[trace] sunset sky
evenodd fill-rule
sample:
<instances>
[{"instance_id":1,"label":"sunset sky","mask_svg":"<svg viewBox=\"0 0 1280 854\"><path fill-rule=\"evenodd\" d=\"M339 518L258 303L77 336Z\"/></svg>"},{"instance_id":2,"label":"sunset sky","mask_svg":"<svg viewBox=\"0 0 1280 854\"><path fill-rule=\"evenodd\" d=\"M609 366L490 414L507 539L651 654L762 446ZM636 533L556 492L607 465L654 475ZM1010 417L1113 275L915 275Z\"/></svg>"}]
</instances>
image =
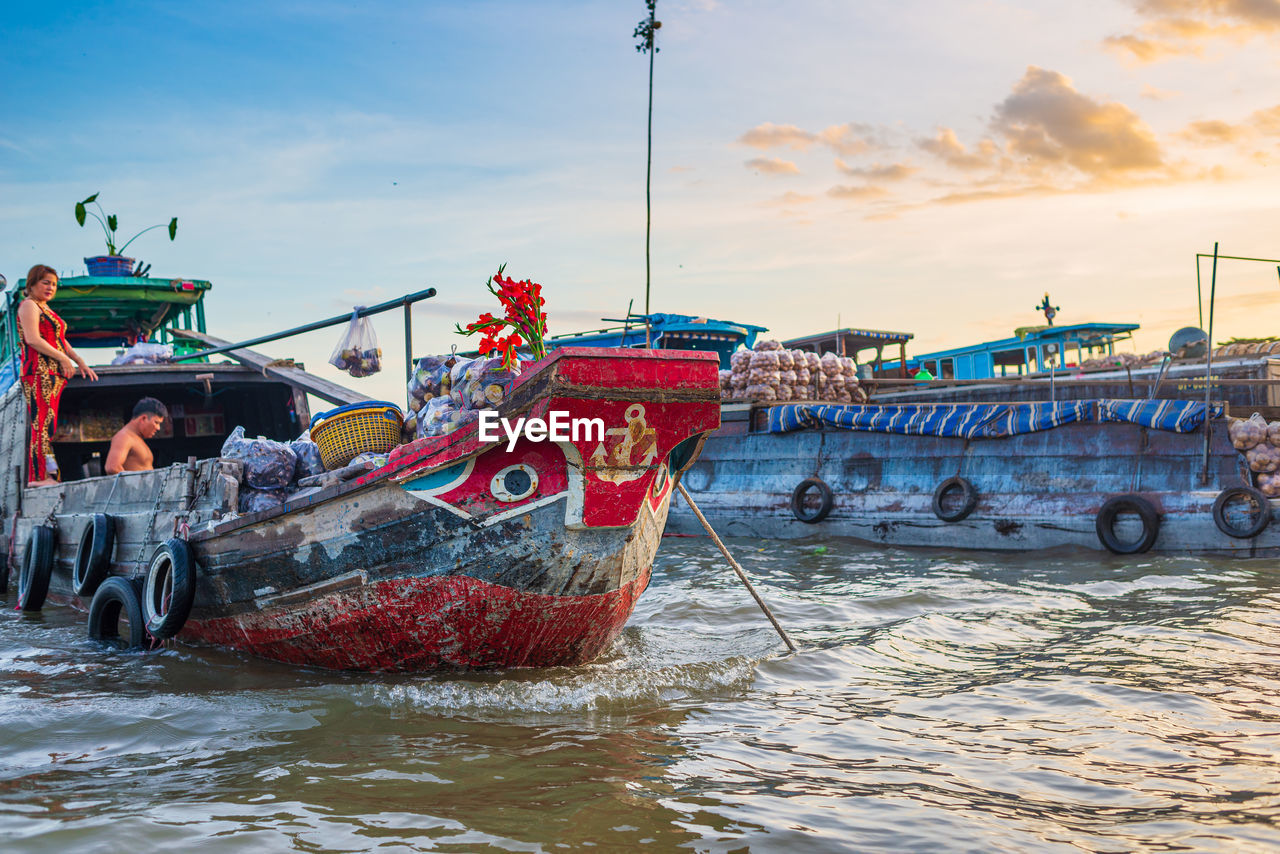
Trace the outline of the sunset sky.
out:
<instances>
[{"instance_id":1,"label":"sunset sky","mask_svg":"<svg viewBox=\"0 0 1280 854\"><path fill-rule=\"evenodd\" d=\"M653 139L652 309L761 323L783 338L848 325L915 332L914 353L1004 336L1041 318L1033 308L1046 290L1061 309L1056 322L1141 322L1136 350L1160 348L1177 327L1197 324L1195 253L1280 258L1280 3L1275 0L1090 0L1082 3L898 0L883 2L659 0ZM544 283L552 333L587 329L644 301L645 133L648 59L633 48L643 1L410 3L20 3L6 13L0 78L0 271L13 282L38 261L75 275L101 247L100 232L75 226L73 204L96 190L125 235L178 216L177 241L153 231L131 247L158 275L208 278L210 331L227 338L251 337L433 285L441 295L414 312L417 353L472 345L447 331L490 307L482 282L497 266ZM1280 277L1274 264L1220 264L1214 338L1280 334ZM332 330L263 350L322 364L336 335ZM395 368L356 387L396 400L403 367ZM378 323L385 350L402 353L399 317Z\"/></svg>"}]
</instances>

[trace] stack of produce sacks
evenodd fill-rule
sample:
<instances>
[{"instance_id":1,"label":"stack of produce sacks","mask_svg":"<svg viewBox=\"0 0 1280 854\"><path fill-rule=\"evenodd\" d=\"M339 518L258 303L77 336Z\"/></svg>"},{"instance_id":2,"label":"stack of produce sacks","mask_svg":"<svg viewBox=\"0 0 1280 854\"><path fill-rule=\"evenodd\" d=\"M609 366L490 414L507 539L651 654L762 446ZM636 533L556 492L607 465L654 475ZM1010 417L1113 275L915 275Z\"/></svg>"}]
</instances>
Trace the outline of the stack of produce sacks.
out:
<instances>
[{"instance_id":1,"label":"stack of produce sacks","mask_svg":"<svg viewBox=\"0 0 1280 854\"><path fill-rule=\"evenodd\" d=\"M244 426L237 426L225 441L220 454L222 458L242 461L243 467L239 500L239 512L250 513L271 508L302 493L296 488L299 479L325 472L318 447L311 439L308 430L292 442L280 442L262 438L246 439Z\"/></svg>"},{"instance_id":2,"label":"stack of produce sacks","mask_svg":"<svg viewBox=\"0 0 1280 854\"><path fill-rule=\"evenodd\" d=\"M511 384L520 373L518 364L511 370L503 370L501 357L471 359L451 355L425 357L418 362L408 387L409 415L405 423L406 433L411 432L413 438L446 435L477 419L479 410L498 408L504 401Z\"/></svg>"},{"instance_id":3,"label":"stack of produce sacks","mask_svg":"<svg viewBox=\"0 0 1280 854\"><path fill-rule=\"evenodd\" d=\"M1146 354L1118 353L1111 356L1098 357L1085 360L1080 364L1080 369L1085 371L1130 368L1130 369L1158 364L1165 358L1170 355L1168 351L1162 350L1156 350Z\"/></svg>"},{"instance_id":4,"label":"stack of produce sacks","mask_svg":"<svg viewBox=\"0 0 1280 854\"><path fill-rule=\"evenodd\" d=\"M1229 433L1233 446L1244 454L1250 469L1257 474L1257 487L1268 497L1280 496L1280 450L1280 421L1268 423L1256 412L1248 419L1231 419Z\"/></svg>"},{"instance_id":5,"label":"stack of produce sacks","mask_svg":"<svg viewBox=\"0 0 1280 854\"><path fill-rule=\"evenodd\" d=\"M722 395L726 399L762 402L783 401L819 401L839 403L861 403L867 400L866 394L859 384L854 360L827 352L823 356L798 350L785 350L777 340L759 341L753 350L740 349L732 355L727 388L723 376L721 381Z\"/></svg>"}]
</instances>

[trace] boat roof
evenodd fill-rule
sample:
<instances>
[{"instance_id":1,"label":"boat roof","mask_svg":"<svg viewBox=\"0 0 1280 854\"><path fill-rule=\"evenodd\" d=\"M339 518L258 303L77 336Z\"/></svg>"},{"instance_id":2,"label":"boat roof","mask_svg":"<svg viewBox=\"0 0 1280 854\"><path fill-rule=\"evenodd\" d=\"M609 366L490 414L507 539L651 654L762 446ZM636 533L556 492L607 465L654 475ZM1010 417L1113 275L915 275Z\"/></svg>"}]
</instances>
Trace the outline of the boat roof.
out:
<instances>
[{"instance_id":1,"label":"boat roof","mask_svg":"<svg viewBox=\"0 0 1280 854\"><path fill-rule=\"evenodd\" d=\"M914 333L848 328L842 328L837 330L789 339L782 342L783 346L792 349L812 349L816 352L832 352L846 354L852 354L867 348L878 348L894 344L904 344L914 337Z\"/></svg>"},{"instance_id":2,"label":"boat roof","mask_svg":"<svg viewBox=\"0 0 1280 854\"><path fill-rule=\"evenodd\" d=\"M1013 337L915 355L908 360L914 362L924 359L930 359L979 352L998 351L1047 342L1063 342L1068 340L1086 346L1096 346L1131 337L1132 332L1140 328L1140 324L1130 323L1092 322L1060 326L1044 326L1022 327L1016 330Z\"/></svg>"},{"instance_id":3,"label":"boat roof","mask_svg":"<svg viewBox=\"0 0 1280 854\"><path fill-rule=\"evenodd\" d=\"M72 346L111 347L135 343L141 335L152 341L157 333L171 328L204 329L203 296L212 287L210 281L184 278L79 276L61 278L52 304L54 311L68 323L67 337ZM16 317L16 306L24 297L25 277L5 291L0 313Z\"/></svg>"},{"instance_id":4,"label":"boat roof","mask_svg":"<svg viewBox=\"0 0 1280 854\"><path fill-rule=\"evenodd\" d=\"M651 332L688 338L705 338L711 340L726 340L749 339L759 333L767 331L767 327L705 317L663 313L652 313L647 316ZM633 333L638 329L642 334L645 327L646 314L633 314L625 318L601 318L605 322L621 323L625 325L550 336L546 340L559 346L564 346L576 340L618 333L625 329Z\"/></svg>"}]
</instances>

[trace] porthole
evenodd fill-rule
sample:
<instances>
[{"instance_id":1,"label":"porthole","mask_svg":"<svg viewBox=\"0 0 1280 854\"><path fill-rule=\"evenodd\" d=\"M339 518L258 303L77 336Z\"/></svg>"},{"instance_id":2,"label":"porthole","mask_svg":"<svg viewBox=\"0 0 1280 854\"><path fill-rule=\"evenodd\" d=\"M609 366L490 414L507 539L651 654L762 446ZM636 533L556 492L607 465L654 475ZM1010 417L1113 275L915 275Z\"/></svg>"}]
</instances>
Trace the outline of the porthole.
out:
<instances>
[{"instance_id":1,"label":"porthole","mask_svg":"<svg viewBox=\"0 0 1280 854\"><path fill-rule=\"evenodd\" d=\"M493 478L491 482L491 492L498 500L509 503L522 500L534 494L538 487L538 477L536 471L530 466L523 464L516 464L502 469Z\"/></svg>"}]
</instances>

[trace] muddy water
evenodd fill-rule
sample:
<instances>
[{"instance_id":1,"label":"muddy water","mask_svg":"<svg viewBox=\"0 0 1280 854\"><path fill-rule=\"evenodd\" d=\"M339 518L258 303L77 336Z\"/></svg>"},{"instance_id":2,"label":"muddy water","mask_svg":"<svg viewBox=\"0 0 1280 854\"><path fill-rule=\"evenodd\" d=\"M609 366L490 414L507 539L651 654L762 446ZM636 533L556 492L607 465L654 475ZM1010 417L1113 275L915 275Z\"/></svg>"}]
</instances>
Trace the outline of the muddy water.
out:
<instances>
[{"instance_id":1,"label":"muddy water","mask_svg":"<svg viewBox=\"0 0 1280 854\"><path fill-rule=\"evenodd\" d=\"M416 677L334 674L283 667L217 650L182 648L144 655L110 653L86 641L81 615L57 607L31 618L7 608L0 616L0 841L6 851L406 851L692 850L697 851L983 851L1276 850L1280 841L1280 570L1269 563L1166 558L1113 559L1081 554L1026 557L875 550L849 541L778 544L730 541L802 651L786 657L770 627L703 540L666 539L650 589L610 654L586 667L534 672Z\"/></svg>"}]
</instances>

